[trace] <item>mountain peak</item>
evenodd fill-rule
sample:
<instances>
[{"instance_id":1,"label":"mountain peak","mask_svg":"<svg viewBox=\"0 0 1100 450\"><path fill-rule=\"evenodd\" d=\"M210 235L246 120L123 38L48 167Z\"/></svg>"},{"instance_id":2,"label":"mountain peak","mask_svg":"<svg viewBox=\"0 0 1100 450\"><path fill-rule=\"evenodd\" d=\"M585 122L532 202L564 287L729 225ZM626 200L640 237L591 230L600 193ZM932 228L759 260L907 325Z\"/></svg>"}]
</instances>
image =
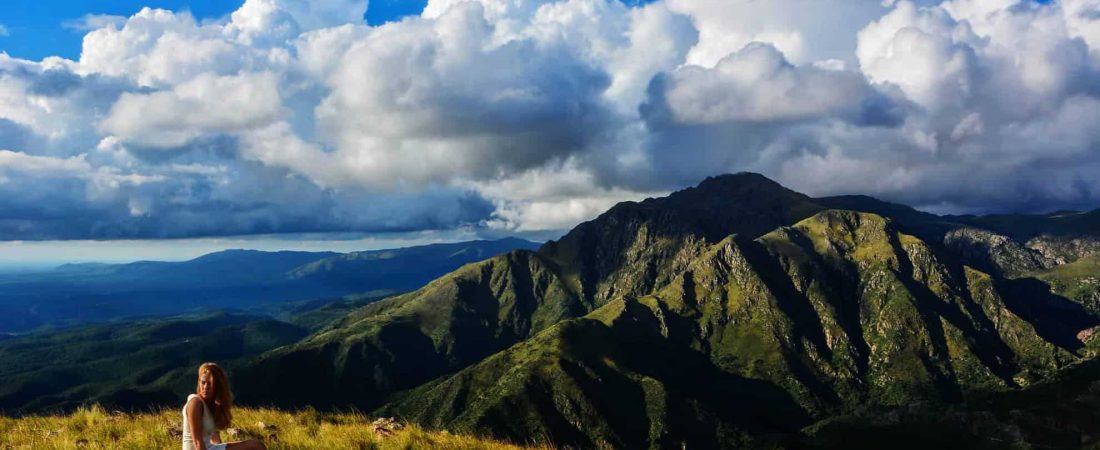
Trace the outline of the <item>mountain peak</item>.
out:
<instances>
[{"instance_id":1,"label":"mountain peak","mask_svg":"<svg viewBox=\"0 0 1100 450\"><path fill-rule=\"evenodd\" d=\"M725 174L708 177L699 183L698 187L701 188L715 186L755 186L768 187L787 190L781 184L761 174L753 172L738 172L731 174Z\"/></svg>"},{"instance_id":2,"label":"mountain peak","mask_svg":"<svg viewBox=\"0 0 1100 450\"><path fill-rule=\"evenodd\" d=\"M668 203L678 203L691 202L707 199L719 200L726 202L731 200L741 203L768 203L785 200L808 201L809 197L785 187L761 174L750 172L734 173L708 177L697 185L674 193L657 201L664 201Z\"/></svg>"},{"instance_id":3,"label":"mountain peak","mask_svg":"<svg viewBox=\"0 0 1100 450\"><path fill-rule=\"evenodd\" d=\"M663 198L648 202L650 206L676 211L680 217L690 222L709 242L716 242L731 234L741 234L755 237L763 234L778 226L794 223L823 209L808 196L790 189L760 174L748 172L709 177L695 187L682 190Z\"/></svg>"}]
</instances>

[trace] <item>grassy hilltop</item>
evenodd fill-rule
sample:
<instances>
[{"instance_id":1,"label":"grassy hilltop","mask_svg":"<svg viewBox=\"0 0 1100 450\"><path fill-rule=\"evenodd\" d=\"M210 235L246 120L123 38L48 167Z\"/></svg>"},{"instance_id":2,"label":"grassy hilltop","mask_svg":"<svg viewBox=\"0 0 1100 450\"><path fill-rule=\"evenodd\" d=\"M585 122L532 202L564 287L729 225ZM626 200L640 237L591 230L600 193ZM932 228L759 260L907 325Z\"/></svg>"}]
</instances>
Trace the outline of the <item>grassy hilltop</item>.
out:
<instances>
[{"instance_id":1,"label":"grassy hilltop","mask_svg":"<svg viewBox=\"0 0 1100 450\"><path fill-rule=\"evenodd\" d=\"M298 412L288 412L272 409L237 408L234 413L235 438L222 431L222 438L228 441L262 438L270 450L311 449L411 449L496 450L547 449L551 447L525 447L469 436L452 435L445 431L429 431L410 424L388 436L376 435L371 418L357 413L320 413L309 409ZM98 406L80 409L68 415L27 416L22 418L0 417L0 450L33 449L37 450L60 449L156 449L179 448L181 441L179 433L180 411L173 409L144 413L109 412Z\"/></svg>"}]
</instances>

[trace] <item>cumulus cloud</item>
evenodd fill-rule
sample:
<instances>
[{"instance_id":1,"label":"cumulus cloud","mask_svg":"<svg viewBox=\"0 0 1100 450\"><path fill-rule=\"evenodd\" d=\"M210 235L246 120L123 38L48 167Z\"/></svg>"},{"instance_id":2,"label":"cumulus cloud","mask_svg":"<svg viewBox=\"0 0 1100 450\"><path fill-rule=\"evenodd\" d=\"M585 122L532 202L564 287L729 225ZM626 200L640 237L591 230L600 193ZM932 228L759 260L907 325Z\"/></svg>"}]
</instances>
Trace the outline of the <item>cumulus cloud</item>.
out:
<instances>
[{"instance_id":1,"label":"cumulus cloud","mask_svg":"<svg viewBox=\"0 0 1100 450\"><path fill-rule=\"evenodd\" d=\"M103 133L117 137L126 142L152 147L169 148L180 147L203 135L222 134L259 128L276 120L280 116L281 104L276 75L268 71L227 76L204 74L186 82L176 85L170 90L142 94L126 93L119 97L98 127Z\"/></svg>"},{"instance_id":2,"label":"cumulus cloud","mask_svg":"<svg viewBox=\"0 0 1100 450\"><path fill-rule=\"evenodd\" d=\"M662 103L653 107L666 109L657 113L671 116L663 119L686 125L702 125L726 122L764 122L797 121L835 116L862 123L889 123L896 120L874 116L892 108L890 101L877 91L859 73L822 69L812 66L794 67L773 45L754 42L724 58L712 69L695 66L685 66L656 80L652 89L653 101Z\"/></svg>"},{"instance_id":3,"label":"cumulus cloud","mask_svg":"<svg viewBox=\"0 0 1100 450\"><path fill-rule=\"evenodd\" d=\"M244 4L231 15L231 21L227 30L236 35L237 39L248 45L274 45L283 44L304 32L351 23L361 22L367 8L367 0L319 0L306 2L291 0L246 0Z\"/></svg>"},{"instance_id":4,"label":"cumulus cloud","mask_svg":"<svg viewBox=\"0 0 1100 450\"><path fill-rule=\"evenodd\" d=\"M591 139L601 133L610 117L599 97L610 81L604 72L569 53L575 49L555 42L519 38L499 45L492 42L493 25L486 20L484 10L478 3L469 2L457 4L435 20L403 22L382 27L349 49L329 80L330 93L316 109L316 118L320 131L338 150L339 159L361 172L364 181L415 185L451 181L452 177L489 178L533 168L584 149Z\"/></svg>"},{"instance_id":5,"label":"cumulus cloud","mask_svg":"<svg viewBox=\"0 0 1100 450\"><path fill-rule=\"evenodd\" d=\"M700 38L687 57L686 63L710 68L728 55L738 51L751 42L766 42L777 48L789 59L799 64L832 59L837 60L851 59L855 44L855 32L872 20L882 15L886 10L879 1L822 0L667 0L668 7L672 10L689 16L699 30Z\"/></svg>"},{"instance_id":6,"label":"cumulus cloud","mask_svg":"<svg viewBox=\"0 0 1100 450\"><path fill-rule=\"evenodd\" d=\"M655 196L722 172L756 170L812 195L862 193L949 212L1022 211L1096 207L1100 199L1100 52L1100 7L1095 0L973 0L869 2L838 0L662 0L635 7L617 0L430 0L421 15L378 26L364 24L365 0L247 0L239 9L219 20L198 21L188 13L146 8L129 17L87 16L66 26L86 31L79 60L23 61L0 53L0 149L0 238L177 237L252 233L409 230L466 227L490 233L543 233L569 228L620 201Z\"/></svg>"},{"instance_id":7,"label":"cumulus cloud","mask_svg":"<svg viewBox=\"0 0 1100 450\"><path fill-rule=\"evenodd\" d=\"M110 27L117 28L123 25L127 21L127 17L123 16L104 14L87 14L79 18L68 20L62 23L63 27L70 30L80 32L87 32L102 28Z\"/></svg>"}]
</instances>

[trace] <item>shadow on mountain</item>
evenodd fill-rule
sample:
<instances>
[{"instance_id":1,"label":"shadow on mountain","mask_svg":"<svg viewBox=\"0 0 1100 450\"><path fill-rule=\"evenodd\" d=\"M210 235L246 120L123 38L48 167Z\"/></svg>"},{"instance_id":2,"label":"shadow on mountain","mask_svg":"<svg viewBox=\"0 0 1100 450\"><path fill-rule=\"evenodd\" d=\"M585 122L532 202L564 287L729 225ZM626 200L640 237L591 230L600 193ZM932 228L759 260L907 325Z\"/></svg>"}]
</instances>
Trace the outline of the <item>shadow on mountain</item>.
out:
<instances>
[{"instance_id":1,"label":"shadow on mountain","mask_svg":"<svg viewBox=\"0 0 1100 450\"><path fill-rule=\"evenodd\" d=\"M1100 318L1090 313L1079 303L1053 293L1048 284L1035 278L1020 278L1018 279L1002 279L997 281L999 291L1003 293L1006 305L1014 313L1033 325L1037 333L1044 339L1069 351L1079 351L1084 345L1077 337L1078 331L1100 325Z\"/></svg>"}]
</instances>

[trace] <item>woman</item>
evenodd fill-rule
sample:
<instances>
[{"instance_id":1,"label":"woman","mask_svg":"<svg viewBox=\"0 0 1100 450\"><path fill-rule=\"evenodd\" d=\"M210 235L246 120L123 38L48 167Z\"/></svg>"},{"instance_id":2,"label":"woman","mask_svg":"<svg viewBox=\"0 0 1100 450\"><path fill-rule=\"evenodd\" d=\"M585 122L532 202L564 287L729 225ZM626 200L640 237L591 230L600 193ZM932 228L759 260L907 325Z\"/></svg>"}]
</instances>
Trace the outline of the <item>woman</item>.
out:
<instances>
[{"instance_id":1,"label":"woman","mask_svg":"<svg viewBox=\"0 0 1100 450\"><path fill-rule=\"evenodd\" d=\"M218 431L229 427L232 420L232 394L229 388L228 379L223 369L216 364L207 362L199 366L196 394L190 394L182 413L183 417L182 430L182 450L266 450L265 445L256 439L242 442L222 443Z\"/></svg>"}]
</instances>

